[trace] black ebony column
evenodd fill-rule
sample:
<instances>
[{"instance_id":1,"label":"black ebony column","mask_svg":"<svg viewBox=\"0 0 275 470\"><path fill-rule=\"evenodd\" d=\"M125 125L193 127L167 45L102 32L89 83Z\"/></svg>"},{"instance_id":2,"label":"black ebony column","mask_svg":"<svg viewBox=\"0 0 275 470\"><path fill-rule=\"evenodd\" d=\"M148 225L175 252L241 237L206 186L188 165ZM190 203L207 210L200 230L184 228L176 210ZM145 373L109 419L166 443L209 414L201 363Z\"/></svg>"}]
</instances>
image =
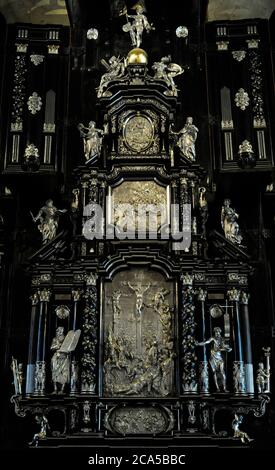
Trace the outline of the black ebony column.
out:
<instances>
[{"instance_id":1,"label":"black ebony column","mask_svg":"<svg viewBox=\"0 0 275 470\"><path fill-rule=\"evenodd\" d=\"M233 374L233 381L234 393L238 395L246 393L246 381L245 372L243 351L242 336L240 318L239 302L240 298L240 291L235 288L228 291L228 297L233 307L232 319L233 325L234 349Z\"/></svg>"},{"instance_id":2,"label":"black ebony column","mask_svg":"<svg viewBox=\"0 0 275 470\"><path fill-rule=\"evenodd\" d=\"M74 395L78 393L79 385L79 364L77 360L74 352L71 356L71 367L70 390L70 395ZM78 307L82 292L80 289L73 289L72 292L72 296L74 304L73 311L72 325L72 329L75 331L79 327L78 312Z\"/></svg>"},{"instance_id":3,"label":"black ebony column","mask_svg":"<svg viewBox=\"0 0 275 470\"><path fill-rule=\"evenodd\" d=\"M36 354L35 350L36 346L36 339L35 334L38 327L37 322L37 307L39 303L39 297L37 293L34 293L31 297L32 304L31 315L30 327L29 340L28 359L26 375L26 394L28 395L34 393L34 382L35 370Z\"/></svg>"},{"instance_id":4,"label":"black ebony column","mask_svg":"<svg viewBox=\"0 0 275 470\"><path fill-rule=\"evenodd\" d=\"M196 373L196 344L195 335L196 325L194 313L195 309L194 300L193 279L193 275L188 274L184 274L181 276L182 284L182 302L181 317L182 325L181 323L182 335L182 356L181 358L183 366L182 377L182 385L183 393L197 393L198 387Z\"/></svg>"},{"instance_id":5,"label":"black ebony column","mask_svg":"<svg viewBox=\"0 0 275 470\"><path fill-rule=\"evenodd\" d=\"M34 395L45 395L46 373L46 364L45 360L46 348L46 342L48 314L48 304L50 299L51 293L49 289L43 289L43 291L38 291L38 296L40 301L39 310L38 330L37 335L36 362L35 366Z\"/></svg>"},{"instance_id":6,"label":"black ebony column","mask_svg":"<svg viewBox=\"0 0 275 470\"><path fill-rule=\"evenodd\" d=\"M242 325L243 335L243 347L244 359L246 382L246 389L248 394L254 394L254 384L253 363L252 358L251 335L250 330L249 309L248 304L249 298L249 294L243 291L240 298L241 312Z\"/></svg>"}]
</instances>

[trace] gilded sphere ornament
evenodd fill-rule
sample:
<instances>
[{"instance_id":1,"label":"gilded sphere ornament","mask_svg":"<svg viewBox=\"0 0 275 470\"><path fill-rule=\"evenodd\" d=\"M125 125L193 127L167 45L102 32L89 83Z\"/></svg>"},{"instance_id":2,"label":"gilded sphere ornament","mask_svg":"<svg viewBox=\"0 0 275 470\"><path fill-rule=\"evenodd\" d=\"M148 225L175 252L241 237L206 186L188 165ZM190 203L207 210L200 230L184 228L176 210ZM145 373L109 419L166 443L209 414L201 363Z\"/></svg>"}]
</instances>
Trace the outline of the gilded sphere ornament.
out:
<instances>
[{"instance_id":1,"label":"gilded sphere ornament","mask_svg":"<svg viewBox=\"0 0 275 470\"><path fill-rule=\"evenodd\" d=\"M148 56L147 54L143 49L139 48L134 48L136 49L132 49L128 54L127 59L127 64L147 64L148 62Z\"/></svg>"}]
</instances>

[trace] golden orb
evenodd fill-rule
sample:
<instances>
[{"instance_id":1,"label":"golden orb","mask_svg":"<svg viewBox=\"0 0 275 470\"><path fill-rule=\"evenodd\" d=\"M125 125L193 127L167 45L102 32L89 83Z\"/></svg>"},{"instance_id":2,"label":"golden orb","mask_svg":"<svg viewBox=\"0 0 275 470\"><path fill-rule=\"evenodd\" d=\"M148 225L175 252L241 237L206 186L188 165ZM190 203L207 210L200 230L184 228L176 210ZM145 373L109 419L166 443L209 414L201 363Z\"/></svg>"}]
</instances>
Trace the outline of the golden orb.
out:
<instances>
[{"instance_id":1,"label":"golden orb","mask_svg":"<svg viewBox=\"0 0 275 470\"><path fill-rule=\"evenodd\" d=\"M146 52L143 49L139 48L133 48L128 54L127 59L127 63L128 65L133 64L147 64L148 62L148 56Z\"/></svg>"}]
</instances>

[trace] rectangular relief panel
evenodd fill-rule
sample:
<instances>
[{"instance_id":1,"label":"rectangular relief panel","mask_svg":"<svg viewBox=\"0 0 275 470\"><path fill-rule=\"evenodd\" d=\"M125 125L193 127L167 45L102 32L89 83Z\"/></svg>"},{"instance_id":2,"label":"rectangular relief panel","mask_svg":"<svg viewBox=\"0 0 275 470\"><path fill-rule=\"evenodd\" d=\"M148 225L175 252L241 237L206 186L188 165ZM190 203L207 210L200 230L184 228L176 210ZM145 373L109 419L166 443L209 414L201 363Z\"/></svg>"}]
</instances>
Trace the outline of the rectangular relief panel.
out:
<instances>
[{"instance_id":1,"label":"rectangular relief panel","mask_svg":"<svg viewBox=\"0 0 275 470\"><path fill-rule=\"evenodd\" d=\"M135 268L116 274L112 282L105 283L104 309L104 396L116 396L163 397L172 395L174 390L175 348L175 291L173 282L167 281L161 273L151 270Z\"/></svg>"},{"instance_id":2,"label":"rectangular relief panel","mask_svg":"<svg viewBox=\"0 0 275 470\"><path fill-rule=\"evenodd\" d=\"M160 185L153 181L124 181L122 184L112 189L111 193L112 197L112 207L107 218L109 223L113 224L116 228L117 232L141 232L139 233L150 232L153 238L165 226L169 223L169 187Z\"/></svg>"}]
</instances>

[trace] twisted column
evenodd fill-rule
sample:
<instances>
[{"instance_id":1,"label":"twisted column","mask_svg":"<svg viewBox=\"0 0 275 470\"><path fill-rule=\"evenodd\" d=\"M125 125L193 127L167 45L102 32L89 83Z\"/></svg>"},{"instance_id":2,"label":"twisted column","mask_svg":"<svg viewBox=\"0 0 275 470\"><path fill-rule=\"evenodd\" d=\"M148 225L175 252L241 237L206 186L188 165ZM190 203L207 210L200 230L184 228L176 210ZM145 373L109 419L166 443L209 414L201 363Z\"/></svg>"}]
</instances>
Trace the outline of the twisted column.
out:
<instances>
[{"instance_id":1,"label":"twisted column","mask_svg":"<svg viewBox=\"0 0 275 470\"><path fill-rule=\"evenodd\" d=\"M193 275L185 274L181 276L182 284L182 307L181 311L182 343L182 365L183 363L182 382L183 392L188 394L193 393L197 393L198 383L197 385L196 370L196 356L195 352L196 346L195 334L196 324L194 316L195 307L194 302Z\"/></svg>"},{"instance_id":2,"label":"twisted column","mask_svg":"<svg viewBox=\"0 0 275 470\"><path fill-rule=\"evenodd\" d=\"M209 374L207 357L205 344L202 348L202 360L200 361L199 370L200 390L202 394L209 395ZM205 342L206 338L205 307L205 302L207 295L207 291L200 288L197 293L197 297L200 304L201 310L201 338L200 342Z\"/></svg>"},{"instance_id":3,"label":"twisted column","mask_svg":"<svg viewBox=\"0 0 275 470\"><path fill-rule=\"evenodd\" d=\"M97 276L94 274L90 274L87 279L87 285L85 295L85 305L83 317L83 323L82 332L83 330L82 343L83 353L81 361L82 365L81 378L81 394L96 394L97 376L96 378L97 361L98 326L97 303L98 305L97 284Z\"/></svg>"}]
</instances>

